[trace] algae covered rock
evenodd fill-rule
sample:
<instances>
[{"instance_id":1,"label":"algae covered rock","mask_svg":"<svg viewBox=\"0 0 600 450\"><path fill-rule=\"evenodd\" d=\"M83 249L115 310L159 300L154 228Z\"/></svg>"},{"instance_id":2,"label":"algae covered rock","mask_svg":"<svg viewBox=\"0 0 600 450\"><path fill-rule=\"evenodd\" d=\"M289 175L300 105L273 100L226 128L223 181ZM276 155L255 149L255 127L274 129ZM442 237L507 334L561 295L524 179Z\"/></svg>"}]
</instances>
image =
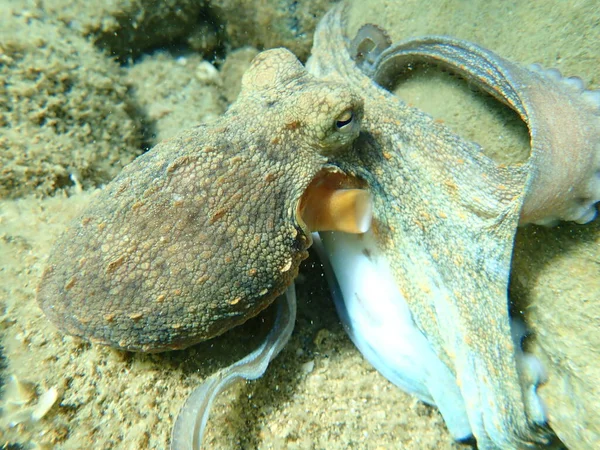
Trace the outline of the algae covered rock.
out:
<instances>
[{"instance_id":1,"label":"algae covered rock","mask_svg":"<svg viewBox=\"0 0 600 450\"><path fill-rule=\"evenodd\" d=\"M99 185L114 177L122 167L141 152L141 131L120 67L100 53L92 44L67 28L31 15L5 12L0 24L0 197L19 197L30 193L49 194L64 186L80 183L84 186Z\"/></svg>"},{"instance_id":2,"label":"algae covered rock","mask_svg":"<svg viewBox=\"0 0 600 450\"><path fill-rule=\"evenodd\" d=\"M136 102L145 112L148 124L147 131L149 144L153 145L164 139L171 138L181 130L215 119L224 112L226 105L225 99L221 93L222 87L221 73L209 62L194 54L184 57L176 57L166 52L157 52L151 55L146 55L127 70L127 79L132 88L132 95Z\"/></svg>"},{"instance_id":3,"label":"algae covered rock","mask_svg":"<svg viewBox=\"0 0 600 450\"><path fill-rule=\"evenodd\" d=\"M90 39L99 47L123 61L134 58L150 50L170 46L190 48L210 59L222 54L225 48L237 48L249 45L262 49L278 47L286 47L303 60L307 58L312 44L312 36L318 20L334 4L333 0L317 0L306 2L291 0L177 0L158 1L154 0L117 0L109 2L74 2L70 0L52 0L45 8L49 13Z\"/></svg>"},{"instance_id":4,"label":"algae covered rock","mask_svg":"<svg viewBox=\"0 0 600 450\"><path fill-rule=\"evenodd\" d=\"M313 33L319 20L333 4L333 0L318 0L307 2L291 0L211 0L211 8L215 11L215 15L223 22L231 46L235 48L249 45L258 48L286 47L303 61L308 57L312 43Z\"/></svg>"},{"instance_id":5,"label":"algae covered rock","mask_svg":"<svg viewBox=\"0 0 600 450\"><path fill-rule=\"evenodd\" d=\"M236 99L241 89L241 82L243 73L249 68L252 60L258 54L258 50L254 47L246 46L235 50L229 53L221 66L221 73L223 84L224 95L227 101L231 103Z\"/></svg>"},{"instance_id":6,"label":"algae covered rock","mask_svg":"<svg viewBox=\"0 0 600 450\"><path fill-rule=\"evenodd\" d=\"M67 0L53 0L44 6L47 12L89 39L109 54L125 62L151 49L162 48L169 45L188 45L201 53L206 54L214 50L219 44L219 27L205 0L116 0L108 2L86 2Z\"/></svg>"}]
</instances>

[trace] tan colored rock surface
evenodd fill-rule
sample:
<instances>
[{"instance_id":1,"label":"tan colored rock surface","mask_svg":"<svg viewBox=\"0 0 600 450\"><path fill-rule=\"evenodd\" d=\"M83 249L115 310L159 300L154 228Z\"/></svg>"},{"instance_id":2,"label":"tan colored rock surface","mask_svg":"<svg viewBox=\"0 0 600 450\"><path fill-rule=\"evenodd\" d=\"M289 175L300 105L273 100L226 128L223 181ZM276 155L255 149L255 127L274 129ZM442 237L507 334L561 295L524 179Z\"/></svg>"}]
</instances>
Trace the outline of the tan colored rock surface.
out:
<instances>
[{"instance_id":1,"label":"tan colored rock surface","mask_svg":"<svg viewBox=\"0 0 600 450\"><path fill-rule=\"evenodd\" d=\"M170 0L166 1L144 0L115 0L108 2L85 2L66 0L52 0L41 3L34 0L15 0L15 8L23 8L53 17L66 24L76 32L93 42L108 54L126 62L154 49L167 47L180 49L187 47L211 60L228 48L236 48L250 45L259 48L287 47L302 59L307 59L312 43L312 33L319 19L335 1L332 0L291 1L287 0Z\"/></svg>"},{"instance_id":2,"label":"tan colored rock surface","mask_svg":"<svg viewBox=\"0 0 600 450\"><path fill-rule=\"evenodd\" d=\"M193 40L193 47L201 53L209 54L216 50L219 45L218 28L214 23L215 19L208 11L203 0L169 0L165 1L143 0L115 0L107 2L85 2L66 0L51 0L43 4L43 11L68 25L76 32L87 38L107 54L126 62L152 49L171 46L179 46L187 44L189 39ZM203 37L197 36L199 31L203 31ZM30 1L33 5L35 10L35 2Z\"/></svg>"},{"instance_id":3,"label":"tan colored rock surface","mask_svg":"<svg viewBox=\"0 0 600 450\"><path fill-rule=\"evenodd\" d=\"M228 102L233 102L237 97L241 88L241 81L243 73L248 69L253 58L258 54L258 50L253 47L245 47L235 50L228 54L221 68L224 94Z\"/></svg>"},{"instance_id":4,"label":"tan colored rock surface","mask_svg":"<svg viewBox=\"0 0 600 450\"><path fill-rule=\"evenodd\" d=\"M0 7L0 147L0 197L18 197L28 194L45 195L78 182L85 187L96 186L113 178L121 168L141 152L141 129L130 94L124 80L124 72L117 64L108 59L90 43L61 24L22 12L11 13Z\"/></svg>"},{"instance_id":5,"label":"tan colored rock surface","mask_svg":"<svg viewBox=\"0 0 600 450\"><path fill-rule=\"evenodd\" d=\"M179 131L214 119L225 111L226 103L221 92L223 83L220 72L210 63L198 55L181 56L176 57L164 51L143 57L127 71L127 80L132 87L132 96L146 114L146 133L148 145L152 146L162 140L173 137Z\"/></svg>"},{"instance_id":6,"label":"tan colored rock surface","mask_svg":"<svg viewBox=\"0 0 600 450\"><path fill-rule=\"evenodd\" d=\"M235 48L250 45L260 49L282 46L287 47L303 61L308 57L312 43L312 34L321 16L334 4L333 0L294 1L286 0L212 0L211 7L217 16L225 25L225 30L231 45Z\"/></svg>"}]
</instances>

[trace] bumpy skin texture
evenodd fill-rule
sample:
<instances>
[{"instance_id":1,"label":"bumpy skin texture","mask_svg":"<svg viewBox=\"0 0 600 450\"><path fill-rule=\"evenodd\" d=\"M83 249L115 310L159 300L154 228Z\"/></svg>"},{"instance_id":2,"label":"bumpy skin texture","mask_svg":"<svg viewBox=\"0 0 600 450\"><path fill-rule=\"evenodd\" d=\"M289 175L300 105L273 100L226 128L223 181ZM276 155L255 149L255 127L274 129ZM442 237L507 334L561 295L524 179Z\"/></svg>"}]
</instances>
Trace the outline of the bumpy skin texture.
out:
<instances>
[{"instance_id":1,"label":"bumpy skin texture","mask_svg":"<svg viewBox=\"0 0 600 450\"><path fill-rule=\"evenodd\" d=\"M327 164L326 156L346 147L357 135L357 126L336 128L336 120L352 111L355 122L361 118L362 102L339 84L319 81L307 73L297 59L287 50L277 49L259 54L244 77L240 98L220 120L188 130L170 140L161 143L126 167L70 226L56 244L39 285L37 295L40 306L56 325L68 333L127 350L156 351L185 347L219 334L255 315L281 294L297 275L299 263L305 258L312 240L296 219L296 205L307 185Z\"/></svg>"},{"instance_id":2,"label":"bumpy skin texture","mask_svg":"<svg viewBox=\"0 0 600 450\"><path fill-rule=\"evenodd\" d=\"M547 431L539 426L543 418L528 374L518 369L509 319L507 291L514 236L519 220L542 222L557 219L591 221L596 200L599 124L595 94L585 93L543 73L522 69L490 52L470 44L446 38L416 39L391 48L387 59L354 54L343 32L342 7L336 7L320 22L308 69L318 77L345 82L365 99L361 136L337 164L347 173L366 181L372 192L374 207L373 233L392 270L396 284L409 306L415 322L430 342L439 357L455 375L460 388L471 429L481 449L522 448L548 443ZM373 81L384 80L406 64L405 49L409 59L432 59L454 68L514 108L529 126L533 149L526 165L502 167L484 155L478 145L461 139L442 124L406 104ZM428 385L437 405L447 401L444 393L436 398L434 386ZM572 192L585 199L580 209L574 202ZM385 43L385 35L374 35L372 44ZM556 120L568 120L568 126L557 127ZM551 105L560 105L558 119ZM362 68L356 62L365 56ZM557 176L557 184L547 181ZM550 99L538 94L544 90Z\"/></svg>"}]
</instances>

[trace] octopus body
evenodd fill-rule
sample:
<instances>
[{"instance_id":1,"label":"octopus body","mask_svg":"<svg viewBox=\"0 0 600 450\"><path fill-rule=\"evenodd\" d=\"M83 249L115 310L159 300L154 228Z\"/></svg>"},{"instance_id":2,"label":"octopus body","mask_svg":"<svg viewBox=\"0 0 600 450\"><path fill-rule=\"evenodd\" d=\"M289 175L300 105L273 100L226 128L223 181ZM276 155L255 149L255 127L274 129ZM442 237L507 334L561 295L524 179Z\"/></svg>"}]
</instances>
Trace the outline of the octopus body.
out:
<instances>
[{"instance_id":1,"label":"octopus body","mask_svg":"<svg viewBox=\"0 0 600 450\"><path fill-rule=\"evenodd\" d=\"M188 130L137 159L102 192L56 243L37 291L38 301L49 318L65 331L103 344L136 351L159 351L188 346L217 335L257 314L282 294L274 327L260 349L200 385L187 401L175 425L172 449L199 448L213 397L237 378L258 378L291 335L295 311L293 281L312 241L311 232L322 231L318 249L333 284L338 309L352 339L376 368L397 385L438 407L456 440L476 438L480 449L529 447L548 443L551 436L536 388L542 377L540 367L520 349L523 332L509 315L507 290L514 237L518 224L572 220L583 223L593 220L600 195L600 100L597 92L585 90L581 81L536 67L525 69L471 43L445 37L418 38L392 45L384 32L371 24L362 28L351 43L344 34L343 5L336 6L319 23L311 58L305 68L283 48L260 53L244 77L240 98L220 120ZM531 137L531 157L523 164L503 167L485 155L478 147L387 91L398 71L410 61L433 61L454 70L514 109L527 124Z\"/></svg>"},{"instance_id":2,"label":"octopus body","mask_svg":"<svg viewBox=\"0 0 600 450\"><path fill-rule=\"evenodd\" d=\"M297 219L296 205L305 190L320 171L326 171L327 155L348 146L357 135L362 106L362 100L337 83L317 81L289 51L281 49L261 53L245 75L239 99L221 119L194 128L160 144L127 166L69 227L55 245L37 290L38 303L50 319L67 333L126 350L152 352L185 347L217 335L247 320L265 308L292 283L312 241L305 223Z\"/></svg>"}]
</instances>

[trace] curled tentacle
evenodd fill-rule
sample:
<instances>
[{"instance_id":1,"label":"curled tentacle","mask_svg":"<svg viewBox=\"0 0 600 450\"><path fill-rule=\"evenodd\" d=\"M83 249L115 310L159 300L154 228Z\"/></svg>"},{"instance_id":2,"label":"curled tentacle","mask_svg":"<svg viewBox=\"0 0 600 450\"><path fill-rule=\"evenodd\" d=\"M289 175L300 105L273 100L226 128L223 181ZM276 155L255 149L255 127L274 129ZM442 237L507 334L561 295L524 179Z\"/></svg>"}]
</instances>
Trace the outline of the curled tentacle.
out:
<instances>
[{"instance_id":1,"label":"curled tentacle","mask_svg":"<svg viewBox=\"0 0 600 450\"><path fill-rule=\"evenodd\" d=\"M600 91L586 90L583 82L577 77L563 77L557 69L545 70L536 65L525 68L510 62L489 51L467 41L441 36L430 36L400 42L384 50L370 67L365 67L366 73L382 86L389 86L400 69L417 61L434 62L452 70L515 110L527 124L531 139L531 154L528 163L530 174L521 213L521 223L550 224L558 220L569 220L584 224L594 219L596 215L595 203L600 202Z\"/></svg>"},{"instance_id":2,"label":"curled tentacle","mask_svg":"<svg viewBox=\"0 0 600 450\"><path fill-rule=\"evenodd\" d=\"M294 283L287 290L284 296L280 296L276 301L277 305L277 312L273 327L260 347L245 357L212 376L194 390L186 400L179 413L172 431L171 450L200 450L205 429L213 402L217 395L240 379L253 380L260 378L265 372L270 361L276 357L287 343L293 331L296 314L296 300Z\"/></svg>"},{"instance_id":3,"label":"curled tentacle","mask_svg":"<svg viewBox=\"0 0 600 450\"><path fill-rule=\"evenodd\" d=\"M350 53L352 58L361 69L366 72L370 72L374 69L373 65L384 50L391 46L392 42L386 31L379 27L373 24L364 24L358 31L350 46Z\"/></svg>"}]
</instances>

